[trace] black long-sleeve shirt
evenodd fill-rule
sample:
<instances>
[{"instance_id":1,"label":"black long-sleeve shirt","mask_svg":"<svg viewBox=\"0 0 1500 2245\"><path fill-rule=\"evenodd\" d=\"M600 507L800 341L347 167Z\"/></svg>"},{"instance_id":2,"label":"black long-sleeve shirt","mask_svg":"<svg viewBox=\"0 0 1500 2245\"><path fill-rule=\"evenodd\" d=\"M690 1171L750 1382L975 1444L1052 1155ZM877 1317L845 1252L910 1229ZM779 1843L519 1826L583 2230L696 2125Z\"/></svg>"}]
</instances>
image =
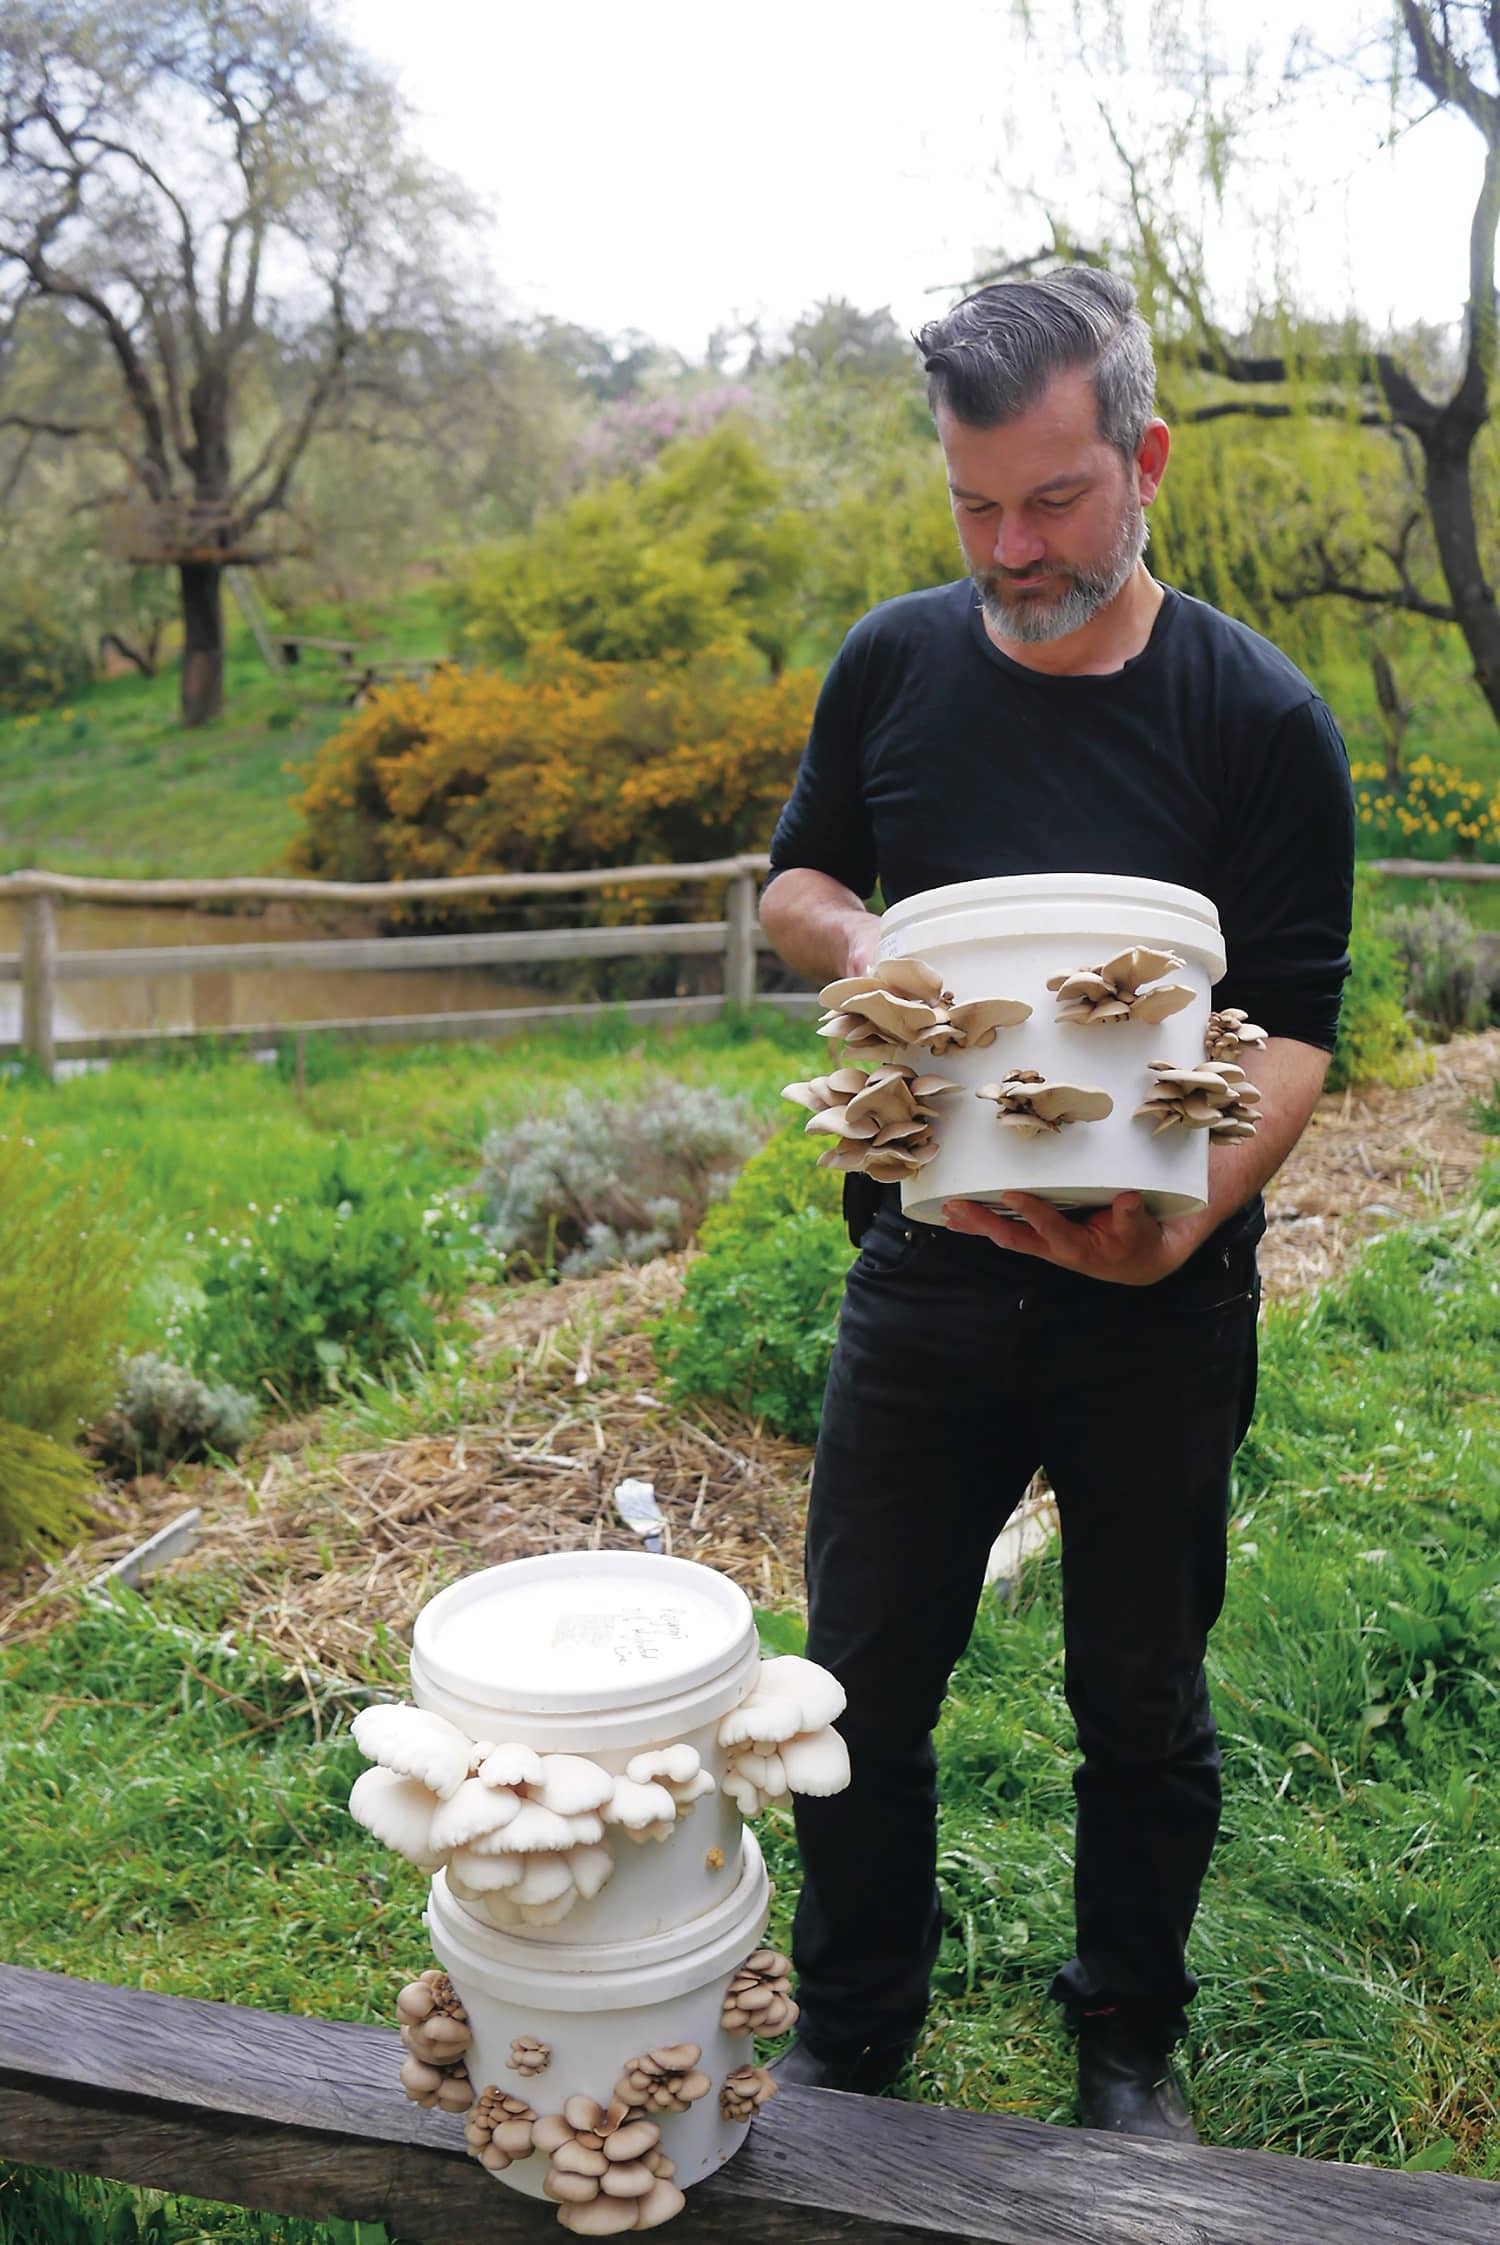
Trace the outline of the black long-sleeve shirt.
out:
<instances>
[{"instance_id":1,"label":"black long-sleeve shirt","mask_svg":"<svg viewBox=\"0 0 1500 2245\"><path fill-rule=\"evenodd\" d=\"M1271 1034L1332 1050L1348 956L1355 819L1346 751L1329 709L1299 670L1259 634L1167 586L1146 647L1115 674L1055 677L1017 664L991 643L972 583L967 580L885 602L855 625L826 676L796 784L771 840L772 875L797 866L825 872L865 898L878 889L887 906L928 888L976 878L1051 872L1116 873L1182 884L1214 900L1228 957L1214 1004L1241 1007ZM1264 1225L1257 1200L1232 1228Z\"/></svg>"}]
</instances>

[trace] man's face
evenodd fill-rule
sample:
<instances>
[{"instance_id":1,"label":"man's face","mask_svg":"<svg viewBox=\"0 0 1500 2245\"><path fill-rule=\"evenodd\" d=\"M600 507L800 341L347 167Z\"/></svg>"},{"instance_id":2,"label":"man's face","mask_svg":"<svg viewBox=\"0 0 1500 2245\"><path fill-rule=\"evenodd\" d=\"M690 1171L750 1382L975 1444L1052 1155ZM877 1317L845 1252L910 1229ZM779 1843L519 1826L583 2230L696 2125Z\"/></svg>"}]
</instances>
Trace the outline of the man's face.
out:
<instances>
[{"instance_id":1,"label":"man's face","mask_svg":"<svg viewBox=\"0 0 1500 2245\"><path fill-rule=\"evenodd\" d=\"M1093 382L1085 371L1058 374L1036 404L1005 424L981 430L958 421L940 406L936 422L948 469L952 506L967 564L994 633L1018 643L1058 640L1083 627L1127 585L1147 544L1142 474L1099 435Z\"/></svg>"}]
</instances>

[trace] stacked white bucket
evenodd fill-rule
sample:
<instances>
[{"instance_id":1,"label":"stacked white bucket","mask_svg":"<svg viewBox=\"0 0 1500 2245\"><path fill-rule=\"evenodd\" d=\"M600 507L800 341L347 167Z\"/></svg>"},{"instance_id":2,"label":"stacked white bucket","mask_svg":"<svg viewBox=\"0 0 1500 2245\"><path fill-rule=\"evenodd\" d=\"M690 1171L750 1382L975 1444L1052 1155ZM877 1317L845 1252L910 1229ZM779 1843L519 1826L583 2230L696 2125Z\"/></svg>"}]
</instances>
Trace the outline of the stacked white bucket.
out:
<instances>
[{"instance_id":1,"label":"stacked white bucket","mask_svg":"<svg viewBox=\"0 0 1500 2245\"><path fill-rule=\"evenodd\" d=\"M719 2100L723 2082L756 2058L750 2035L726 2031L721 2019L730 1982L765 1932L770 1891L760 1849L721 1781L731 1765L716 1735L723 1719L747 1700L762 1672L753 1612L742 1591L716 1571L669 1557L607 1551L561 1554L510 1563L462 1580L427 1604L415 1622L411 1672L415 1702L474 1739L582 1758L618 1778L646 1749L691 1746L712 1783L661 1839L635 1840L617 1826L606 1833L614 1870L596 1894L578 1898L561 1920L502 1930L485 1918L483 1896L455 1894L446 1869L433 1875L425 1919L433 1952L462 2003L472 2037L464 2057L475 2095L493 2084L545 2116L582 2097L607 2110L629 2061L662 2046L695 2045L711 2088L683 2110L652 2114L681 2190L716 2170L744 2141L749 2121L724 2117ZM539 2198L549 2158L533 2150L497 2179ZM545 2072L536 2077L514 2066L517 2041L545 2045Z\"/></svg>"},{"instance_id":2,"label":"stacked white bucket","mask_svg":"<svg viewBox=\"0 0 1500 2245\"><path fill-rule=\"evenodd\" d=\"M903 1212L919 1221L941 1226L943 1201L962 1198L992 1203L1009 1190L1034 1193L1062 1207L1096 1207L1127 1191L1141 1191L1149 1211L1163 1219L1201 1209L1207 1201L1209 1130L1177 1128L1155 1135L1150 1122L1133 1118L1153 1085L1150 1061L1201 1066L1213 985L1225 974L1225 956L1216 908L1208 897L1174 884L1112 875L1070 874L996 878L923 891L886 910L875 963L912 956L934 968L957 1003L1003 997L1028 1002L1031 1017L1015 1027L1001 1028L987 1047L946 1052L937 1060L910 1049L901 1058L964 1087L940 1102L937 1157L901 1185ZM1193 988L1193 1003L1157 1025L1126 1021L1087 1025L1058 1022L1050 979L1104 962L1137 945L1171 953L1184 962L1171 978ZM998 1125L995 1105L972 1094L1018 1067L1036 1070L1046 1078L1108 1091L1113 1110L1100 1121L1068 1123L1060 1132L1025 1138Z\"/></svg>"}]
</instances>

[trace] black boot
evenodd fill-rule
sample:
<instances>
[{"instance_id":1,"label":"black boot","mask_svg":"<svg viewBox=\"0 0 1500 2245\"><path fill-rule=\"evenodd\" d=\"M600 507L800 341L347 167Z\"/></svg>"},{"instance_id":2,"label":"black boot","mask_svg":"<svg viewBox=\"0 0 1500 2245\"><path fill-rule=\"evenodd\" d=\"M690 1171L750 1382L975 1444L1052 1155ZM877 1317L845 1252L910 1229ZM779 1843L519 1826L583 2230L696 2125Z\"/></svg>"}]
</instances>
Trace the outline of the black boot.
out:
<instances>
[{"instance_id":1,"label":"black boot","mask_svg":"<svg viewBox=\"0 0 1500 2245\"><path fill-rule=\"evenodd\" d=\"M856 2053L825 2057L818 2055L798 2036L768 2069L779 2083L873 2095L895 2084L910 2060L915 2045L911 2042L872 2046Z\"/></svg>"},{"instance_id":2,"label":"black boot","mask_svg":"<svg viewBox=\"0 0 1500 2245\"><path fill-rule=\"evenodd\" d=\"M1079 2024L1078 2045L1080 2125L1085 2128L1192 2144L1199 2141L1167 2052L1158 2036L1122 2011L1085 2015Z\"/></svg>"}]
</instances>

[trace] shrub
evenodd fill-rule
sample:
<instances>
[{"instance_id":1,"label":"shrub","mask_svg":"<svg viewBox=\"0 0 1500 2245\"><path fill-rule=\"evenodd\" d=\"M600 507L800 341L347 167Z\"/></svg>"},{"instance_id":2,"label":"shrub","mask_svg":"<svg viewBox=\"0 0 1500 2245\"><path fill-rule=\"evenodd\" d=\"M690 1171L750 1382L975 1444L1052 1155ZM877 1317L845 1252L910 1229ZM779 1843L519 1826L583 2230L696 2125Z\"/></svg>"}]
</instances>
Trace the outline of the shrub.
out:
<instances>
[{"instance_id":1,"label":"shrub","mask_svg":"<svg viewBox=\"0 0 1500 2245\"><path fill-rule=\"evenodd\" d=\"M341 1140L308 1196L262 1211L252 1206L241 1229L222 1235L212 1228L202 1276L203 1301L185 1313L167 1336L200 1372L258 1395L266 1391L288 1408L301 1407L338 1388L357 1370L378 1371L414 1354L424 1357L463 1340L464 1328L441 1317L473 1279L493 1273L494 1259L455 1196L424 1194L367 1157L359 1162Z\"/></svg>"},{"instance_id":2,"label":"shrub","mask_svg":"<svg viewBox=\"0 0 1500 2245\"><path fill-rule=\"evenodd\" d=\"M557 1112L490 1135L484 1145L480 1179L491 1236L508 1257L524 1252L536 1264L572 1276L622 1263L637 1263L689 1243L711 1203L724 1192L760 1135L743 1102L712 1088L695 1088L659 1077L628 1104L571 1093Z\"/></svg>"},{"instance_id":3,"label":"shrub","mask_svg":"<svg viewBox=\"0 0 1500 2245\"><path fill-rule=\"evenodd\" d=\"M1426 1023L1447 1034L1483 1028L1490 1016L1489 975L1482 963L1472 923L1458 905L1442 898L1393 912L1382 925L1404 963L1407 1006Z\"/></svg>"},{"instance_id":4,"label":"shrub","mask_svg":"<svg viewBox=\"0 0 1500 2245\"><path fill-rule=\"evenodd\" d=\"M1415 1049L1415 1039L1404 1009L1405 975L1402 960L1393 942L1381 929L1365 878L1357 875L1351 943L1351 971L1344 988L1336 1045L1327 1079L1328 1090L1338 1090L1376 1080L1407 1084L1423 1073L1424 1059Z\"/></svg>"},{"instance_id":5,"label":"shrub","mask_svg":"<svg viewBox=\"0 0 1500 2245\"><path fill-rule=\"evenodd\" d=\"M95 1431L95 1447L108 1469L129 1475L163 1472L174 1465L202 1458L211 1452L233 1457L247 1438L257 1410L255 1398L226 1385L210 1387L185 1367L150 1352L130 1358L123 1367L115 1405Z\"/></svg>"},{"instance_id":6,"label":"shrub","mask_svg":"<svg viewBox=\"0 0 1500 2245\"><path fill-rule=\"evenodd\" d=\"M553 646L535 649L518 679L490 671L442 670L424 682L401 681L380 692L320 750L300 806L305 827L291 854L295 871L334 878L393 879L513 870L567 870L625 863L674 863L761 846L794 782L819 682L809 671L766 682L722 655L672 665L592 663Z\"/></svg>"},{"instance_id":7,"label":"shrub","mask_svg":"<svg viewBox=\"0 0 1500 2245\"><path fill-rule=\"evenodd\" d=\"M109 1404L141 1252L122 1222L124 1182L80 1169L65 1177L17 1131L0 1134L0 1207L4 1212L4 1256L0 1263L0 1431L6 1450L0 1461L0 1541L14 1549L75 1534L85 1513L89 1476L71 1448L80 1427Z\"/></svg>"},{"instance_id":8,"label":"shrub","mask_svg":"<svg viewBox=\"0 0 1500 2245\"><path fill-rule=\"evenodd\" d=\"M1365 842L1372 855L1430 858L1493 856L1500 841L1500 795L1456 767L1424 754L1414 759L1395 788L1390 787L1381 763L1354 761L1351 766L1358 821Z\"/></svg>"},{"instance_id":9,"label":"shrub","mask_svg":"<svg viewBox=\"0 0 1500 2245\"><path fill-rule=\"evenodd\" d=\"M13 577L0 590L0 712L23 712L59 704L88 682L89 667L83 644L56 595L41 584Z\"/></svg>"},{"instance_id":10,"label":"shrub","mask_svg":"<svg viewBox=\"0 0 1500 2245\"><path fill-rule=\"evenodd\" d=\"M774 1137L746 1166L724 1202L706 1217L701 1234L705 1252L688 1268L682 1299L659 1319L652 1336L656 1359L675 1394L718 1397L796 1440L811 1442L815 1436L851 1247L839 1210L841 1180L821 1170L800 1126Z\"/></svg>"}]
</instances>

